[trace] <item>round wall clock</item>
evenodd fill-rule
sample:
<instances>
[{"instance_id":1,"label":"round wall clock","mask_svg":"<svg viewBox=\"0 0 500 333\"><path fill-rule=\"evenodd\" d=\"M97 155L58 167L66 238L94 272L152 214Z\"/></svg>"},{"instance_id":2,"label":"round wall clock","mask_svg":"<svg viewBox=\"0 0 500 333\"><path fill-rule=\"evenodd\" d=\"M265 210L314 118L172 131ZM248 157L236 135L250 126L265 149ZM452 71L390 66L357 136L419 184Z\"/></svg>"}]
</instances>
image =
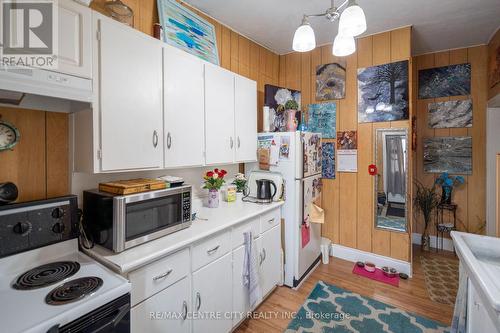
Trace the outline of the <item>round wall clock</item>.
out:
<instances>
[{"instance_id":1,"label":"round wall clock","mask_svg":"<svg viewBox=\"0 0 500 333\"><path fill-rule=\"evenodd\" d=\"M3 151L12 149L19 141L20 137L20 134L17 128L11 124L0 120L0 152Z\"/></svg>"}]
</instances>

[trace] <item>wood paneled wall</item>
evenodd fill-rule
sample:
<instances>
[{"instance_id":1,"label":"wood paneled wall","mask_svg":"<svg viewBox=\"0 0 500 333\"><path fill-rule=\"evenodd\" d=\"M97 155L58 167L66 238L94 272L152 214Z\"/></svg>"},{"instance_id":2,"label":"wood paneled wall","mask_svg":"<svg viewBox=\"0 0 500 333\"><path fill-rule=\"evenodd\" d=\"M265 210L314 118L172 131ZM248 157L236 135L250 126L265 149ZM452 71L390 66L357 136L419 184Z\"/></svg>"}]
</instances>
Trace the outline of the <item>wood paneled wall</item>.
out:
<instances>
[{"instance_id":1,"label":"wood paneled wall","mask_svg":"<svg viewBox=\"0 0 500 333\"><path fill-rule=\"evenodd\" d=\"M458 204L457 217L459 230L484 233L484 229L480 230L481 226L486 220L486 116L488 87L487 82L487 45L474 47L458 49L421 55L414 58L417 70L463 63L471 63L472 72L471 77L471 96L450 97L431 99L417 99L417 106L416 110L418 129L418 145L416 163L416 178L427 186L431 186L439 174L424 173L423 169L423 139L427 137L452 136L471 136L473 147L472 156L473 174L465 177L467 183L453 190L453 201ZM473 123L471 128L436 129L429 128L427 124L427 107L429 103L443 101L465 99L470 97L473 102ZM415 218L414 232L422 233L423 229L422 217ZM435 233L433 226L430 233Z\"/></svg>"},{"instance_id":2,"label":"wood paneled wall","mask_svg":"<svg viewBox=\"0 0 500 333\"><path fill-rule=\"evenodd\" d=\"M500 94L500 82L496 82L500 77L500 27L490 41L488 45L488 56L489 66L488 89L489 87L488 100ZM493 84L494 81L497 84Z\"/></svg>"},{"instance_id":3,"label":"wood paneled wall","mask_svg":"<svg viewBox=\"0 0 500 333\"><path fill-rule=\"evenodd\" d=\"M219 22L209 17L203 13L179 1L181 3L189 8L207 20L215 26L220 65L225 68L253 80L257 81L258 93L258 128L262 129L262 107L264 103L264 84L278 84L279 66L279 56L245 37L238 34ZM124 0L123 2L132 8L134 12L134 28L152 36L153 23L159 23L156 0ZM104 14L107 14L103 6L106 0L94 0L91 5L92 8Z\"/></svg>"},{"instance_id":4,"label":"wood paneled wall","mask_svg":"<svg viewBox=\"0 0 500 333\"><path fill-rule=\"evenodd\" d=\"M69 177L68 114L0 107L0 113L1 119L14 125L19 129L21 137L19 142L12 150L0 152L0 182L13 182L18 186L19 194L18 201L26 201L54 197L68 194L69 188Z\"/></svg>"},{"instance_id":5,"label":"wood paneled wall","mask_svg":"<svg viewBox=\"0 0 500 333\"><path fill-rule=\"evenodd\" d=\"M345 58L347 66L346 75L346 99L335 100L337 108L337 131L358 130L358 173L337 173L335 180L323 180L323 207L326 212L326 222L323 227L323 235L331 239L334 243L407 261L410 261L410 238L409 233L390 232L374 228L374 178L368 174L368 165L374 163L374 136L376 128L410 128L410 121L357 124L357 69L402 60L408 60L412 69L411 48L411 27L404 28L358 39L356 53ZM318 65L339 61L332 54L332 45L325 45L307 53L291 53L280 57L280 86L301 90L303 107L316 102L315 93L315 72ZM414 94L412 72L410 69L410 94ZM410 114L414 107L410 106ZM410 95L410 100L414 97Z\"/></svg>"}]
</instances>

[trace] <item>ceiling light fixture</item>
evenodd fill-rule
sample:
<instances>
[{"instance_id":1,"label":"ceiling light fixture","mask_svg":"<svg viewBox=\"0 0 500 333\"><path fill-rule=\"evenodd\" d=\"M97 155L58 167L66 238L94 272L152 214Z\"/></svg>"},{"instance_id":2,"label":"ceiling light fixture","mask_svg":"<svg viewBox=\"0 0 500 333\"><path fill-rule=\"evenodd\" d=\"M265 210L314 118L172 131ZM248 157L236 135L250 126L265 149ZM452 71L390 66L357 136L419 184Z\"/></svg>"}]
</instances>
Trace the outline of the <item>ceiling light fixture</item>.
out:
<instances>
[{"instance_id":1,"label":"ceiling light fixture","mask_svg":"<svg viewBox=\"0 0 500 333\"><path fill-rule=\"evenodd\" d=\"M366 19L362 8L357 4L355 0L344 0L340 6L335 7L334 0L331 0L331 7L321 14L304 15L302 23L295 32L292 46L294 51L301 52L307 52L313 50L316 46L315 36L312 28L309 23L309 18L314 17L326 17L331 23L339 19L339 31L333 42L332 53L336 56L346 56L355 52L356 48L354 37L359 35L366 31ZM340 10L345 7L341 13Z\"/></svg>"}]
</instances>

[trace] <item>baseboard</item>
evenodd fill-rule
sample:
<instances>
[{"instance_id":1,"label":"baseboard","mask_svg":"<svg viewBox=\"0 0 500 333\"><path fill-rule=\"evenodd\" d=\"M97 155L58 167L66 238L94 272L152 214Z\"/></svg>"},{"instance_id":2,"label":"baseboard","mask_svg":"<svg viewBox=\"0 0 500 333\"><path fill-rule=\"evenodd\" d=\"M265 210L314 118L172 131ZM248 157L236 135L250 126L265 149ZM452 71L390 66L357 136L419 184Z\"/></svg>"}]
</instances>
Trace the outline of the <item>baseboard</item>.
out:
<instances>
[{"instance_id":1,"label":"baseboard","mask_svg":"<svg viewBox=\"0 0 500 333\"><path fill-rule=\"evenodd\" d=\"M411 277L412 273L411 263L404 261L360 250L336 244L332 244L331 251L332 256L352 262L363 261L363 262L368 261L374 263L377 267L381 267L385 266L392 267L396 269L400 272L407 274Z\"/></svg>"},{"instance_id":2,"label":"baseboard","mask_svg":"<svg viewBox=\"0 0 500 333\"><path fill-rule=\"evenodd\" d=\"M444 238L443 243L443 249L449 251L454 251L454 247L452 239L446 238ZM421 245L421 234L417 233L413 233L412 236L412 243L414 244ZM431 235L430 238L430 246L434 248L436 248L436 236ZM439 249L441 249L441 238L440 236L439 243Z\"/></svg>"}]
</instances>

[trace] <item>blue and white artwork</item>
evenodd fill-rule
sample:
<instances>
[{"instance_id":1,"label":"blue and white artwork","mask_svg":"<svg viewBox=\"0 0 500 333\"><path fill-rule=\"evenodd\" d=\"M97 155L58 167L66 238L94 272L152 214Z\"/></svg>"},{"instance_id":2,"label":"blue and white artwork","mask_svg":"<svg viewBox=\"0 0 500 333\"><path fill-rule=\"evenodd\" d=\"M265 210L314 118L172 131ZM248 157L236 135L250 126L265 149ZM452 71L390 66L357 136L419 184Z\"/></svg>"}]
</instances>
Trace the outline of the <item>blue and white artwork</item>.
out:
<instances>
[{"instance_id":1,"label":"blue and white artwork","mask_svg":"<svg viewBox=\"0 0 500 333\"><path fill-rule=\"evenodd\" d=\"M329 142L323 142L322 145L322 178L329 179L335 179L335 143Z\"/></svg>"},{"instance_id":2,"label":"blue and white artwork","mask_svg":"<svg viewBox=\"0 0 500 333\"><path fill-rule=\"evenodd\" d=\"M428 173L441 173L445 172L453 174L461 174L472 175L472 137L433 137L431 138L424 138L424 171Z\"/></svg>"},{"instance_id":3,"label":"blue and white artwork","mask_svg":"<svg viewBox=\"0 0 500 333\"><path fill-rule=\"evenodd\" d=\"M398 62L390 63L376 66L358 69L358 123L363 123L393 121L409 119L409 96L408 73L408 61L400 61Z\"/></svg>"},{"instance_id":4,"label":"blue and white artwork","mask_svg":"<svg viewBox=\"0 0 500 333\"><path fill-rule=\"evenodd\" d=\"M216 34L214 26L187 8L178 3L174 0L157 0L160 23L162 25L164 34L164 41L168 44L193 54L206 61L219 65L219 60L216 39Z\"/></svg>"},{"instance_id":5,"label":"blue and white artwork","mask_svg":"<svg viewBox=\"0 0 500 333\"><path fill-rule=\"evenodd\" d=\"M464 100L458 100L441 102L429 103L428 106L428 124L429 128L453 128L472 127L473 113L473 104L471 99Z\"/></svg>"},{"instance_id":6,"label":"blue and white artwork","mask_svg":"<svg viewBox=\"0 0 500 333\"><path fill-rule=\"evenodd\" d=\"M470 95L471 83L471 67L470 63L466 63L462 64L441 67L419 70L418 77L418 81L419 99L438 98L442 97L466 95Z\"/></svg>"},{"instance_id":7,"label":"blue and white artwork","mask_svg":"<svg viewBox=\"0 0 500 333\"><path fill-rule=\"evenodd\" d=\"M308 131L312 132L321 133L323 138L336 138L336 103L321 103L319 104L310 104L308 110Z\"/></svg>"}]
</instances>

